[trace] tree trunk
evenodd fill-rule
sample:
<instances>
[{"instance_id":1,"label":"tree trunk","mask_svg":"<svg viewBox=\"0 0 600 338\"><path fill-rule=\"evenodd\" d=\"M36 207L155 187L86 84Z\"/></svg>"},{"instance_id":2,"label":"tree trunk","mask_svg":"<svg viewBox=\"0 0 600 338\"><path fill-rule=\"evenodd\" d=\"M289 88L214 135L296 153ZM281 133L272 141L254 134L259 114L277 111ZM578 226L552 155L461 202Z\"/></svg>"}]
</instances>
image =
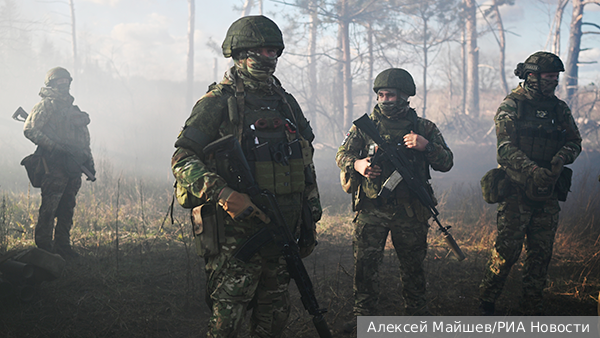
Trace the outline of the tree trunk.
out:
<instances>
[{"instance_id":1,"label":"tree trunk","mask_svg":"<svg viewBox=\"0 0 600 338\"><path fill-rule=\"evenodd\" d=\"M307 113L308 116L312 116L312 118L316 119L317 113L316 115L318 92L317 67L316 46L317 48L318 30L319 22L315 0L311 0L309 4L309 30L308 57L309 61L308 68L309 93L308 106L309 110ZM311 125L317 134L318 124Z\"/></svg>"},{"instance_id":2,"label":"tree trunk","mask_svg":"<svg viewBox=\"0 0 600 338\"><path fill-rule=\"evenodd\" d=\"M343 112L344 130L350 129L353 117L352 85L351 63L350 42L349 31L350 21L347 15L348 11L348 0L341 0L341 13L339 22L341 35L342 58L343 70L343 96L344 108Z\"/></svg>"},{"instance_id":3,"label":"tree trunk","mask_svg":"<svg viewBox=\"0 0 600 338\"><path fill-rule=\"evenodd\" d=\"M466 104L465 114L478 118L479 114L479 82L478 65L479 61L478 54L479 49L477 45L477 30L476 13L477 5L474 0L465 0L466 20L466 38L467 60L467 81Z\"/></svg>"},{"instance_id":4,"label":"tree trunk","mask_svg":"<svg viewBox=\"0 0 600 338\"><path fill-rule=\"evenodd\" d=\"M193 103L194 98L193 97L194 68L194 41L195 19L195 0L188 0L189 17L188 20L188 42L187 65L187 84L186 103L185 107L190 108Z\"/></svg>"},{"instance_id":5,"label":"tree trunk","mask_svg":"<svg viewBox=\"0 0 600 338\"><path fill-rule=\"evenodd\" d=\"M366 109L366 113L368 114L372 111L373 107L373 94L371 93L373 86L374 78L373 80L374 66L374 61L373 38L373 31L372 24L370 21L367 25L367 32L368 54L368 63L367 86L367 95L368 97Z\"/></svg>"},{"instance_id":6,"label":"tree trunk","mask_svg":"<svg viewBox=\"0 0 600 338\"><path fill-rule=\"evenodd\" d=\"M580 49L582 32L581 30L583 14L583 9L584 5L582 0L572 0L573 9L569 35L569 44L567 60L565 69L566 97L567 102L571 104L575 94L576 94L578 83L578 66Z\"/></svg>"},{"instance_id":7,"label":"tree trunk","mask_svg":"<svg viewBox=\"0 0 600 338\"><path fill-rule=\"evenodd\" d=\"M555 26L554 27L553 38L551 50L555 55L560 55L560 33L561 29L562 17L565 8L569 0L560 0L558 3L554 21Z\"/></svg>"},{"instance_id":8,"label":"tree trunk","mask_svg":"<svg viewBox=\"0 0 600 338\"><path fill-rule=\"evenodd\" d=\"M247 16L249 15L252 9L254 2L253 0L246 0L242 11L242 17Z\"/></svg>"},{"instance_id":9,"label":"tree trunk","mask_svg":"<svg viewBox=\"0 0 600 338\"><path fill-rule=\"evenodd\" d=\"M497 26L499 33L499 46L500 50L499 63L499 71L501 79L503 89L505 94L509 94L509 90L506 78L505 69L505 49L506 45L504 28L503 27L503 23L499 9L499 7L497 4L497 0L494 0L494 9L497 20Z\"/></svg>"},{"instance_id":10,"label":"tree trunk","mask_svg":"<svg viewBox=\"0 0 600 338\"><path fill-rule=\"evenodd\" d=\"M466 94L467 90L466 59L466 27L464 23L461 32L461 62L462 92L461 111L466 114Z\"/></svg>"},{"instance_id":11,"label":"tree trunk","mask_svg":"<svg viewBox=\"0 0 600 338\"><path fill-rule=\"evenodd\" d=\"M77 49L76 38L76 22L75 17L74 0L69 0L70 11L71 13L72 36L72 40L73 62L73 76L76 77L78 73L78 65Z\"/></svg>"},{"instance_id":12,"label":"tree trunk","mask_svg":"<svg viewBox=\"0 0 600 338\"><path fill-rule=\"evenodd\" d=\"M423 55L423 72L422 76L423 86L423 100L422 117L426 119L427 99L427 82L428 60L428 48L427 44L428 30L428 22L427 18L423 16L423 43L422 47Z\"/></svg>"}]
</instances>

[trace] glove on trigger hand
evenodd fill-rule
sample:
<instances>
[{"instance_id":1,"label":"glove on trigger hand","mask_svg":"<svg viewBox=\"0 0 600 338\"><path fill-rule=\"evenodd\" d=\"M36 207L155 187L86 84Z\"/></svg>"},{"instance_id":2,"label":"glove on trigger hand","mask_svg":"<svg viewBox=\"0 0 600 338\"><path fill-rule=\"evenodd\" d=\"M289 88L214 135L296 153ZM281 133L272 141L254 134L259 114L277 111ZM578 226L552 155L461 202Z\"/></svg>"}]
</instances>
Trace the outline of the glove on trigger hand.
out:
<instances>
[{"instance_id":1,"label":"glove on trigger hand","mask_svg":"<svg viewBox=\"0 0 600 338\"><path fill-rule=\"evenodd\" d=\"M535 185L539 187L546 187L554 184L556 180L556 176L554 176L552 172L548 169L539 167L535 167L533 171L532 172L532 177Z\"/></svg>"},{"instance_id":2,"label":"glove on trigger hand","mask_svg":"<svg viewBox=\"0 0 600 338\"><path fill-rule=\"evenodd\" d=\"M256 217L266 223L270 223L270 218L252 202L247 194L240 193L228 187L225 187L220 191L218 203L233 219L238 221L252 217Z\"/></svg>"}]
</instances>

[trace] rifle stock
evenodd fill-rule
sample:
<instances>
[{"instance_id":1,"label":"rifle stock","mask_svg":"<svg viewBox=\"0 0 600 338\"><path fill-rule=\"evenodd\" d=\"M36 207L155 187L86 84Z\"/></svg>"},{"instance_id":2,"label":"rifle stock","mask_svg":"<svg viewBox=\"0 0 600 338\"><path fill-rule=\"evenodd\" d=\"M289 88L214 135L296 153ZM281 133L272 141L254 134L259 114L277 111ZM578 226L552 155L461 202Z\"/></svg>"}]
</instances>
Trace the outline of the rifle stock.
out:
<instances>
[{"instance_id":1,"label":"rifle stock","mask_svg":"<svg viewBox=\"0 0 600 338\"><path fill-rule=\"evenodd\" d=\"M431 196L425 188L424 184L414 175L410 168L408 159L402 151L384 141L372 120L365 114L352 123L370 137L379 147L383 151L382 155L391 162L397 172L407 184L409 188L416 196L422 204L428 209L443 235L446 242L457 257L461 262L466 257L448 230L451 226L443 227L438 218L439 213Z\"/></svg>"},{"instance_id":2,"label":"rifle stock","mask_svg":"<svg viewBox=\"0 0 600 338\"><path fill-rule=\"evenodd\" d=\"M253 203L263 210L270 217L271 222L244 243L234 255L234 256L246 262L263 245L270 242L264 235L266 231L270 232L272 239L279 245L286 262L288 272L298 288L304 308L313 316L313 323L320 338L331 338L332 336L323 314L328 310L319 307L309 275L301 259L298 245L292 234L280 209L274 194L267 190L261 190L256 182L238 141L233 135L228 135L209 144L202 151L206 155L213 153L216 158L223 158L229 160L229 168L230 180L236 182L226 182L234 187L240 184L244 186L243 192L249 195Z\"/></svg>"}]
</instances>

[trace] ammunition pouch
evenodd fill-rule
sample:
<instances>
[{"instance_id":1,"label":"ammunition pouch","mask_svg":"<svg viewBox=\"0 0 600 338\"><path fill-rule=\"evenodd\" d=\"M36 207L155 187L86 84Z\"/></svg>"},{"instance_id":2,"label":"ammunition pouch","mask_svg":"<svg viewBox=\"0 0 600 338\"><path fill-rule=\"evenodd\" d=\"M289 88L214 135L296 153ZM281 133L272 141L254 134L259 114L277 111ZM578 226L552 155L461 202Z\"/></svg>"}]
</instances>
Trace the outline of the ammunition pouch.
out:
<instances>
[{"instance_id":1,"label":"ammunition pouch","mask_svg":"<svg viewBox=\"0 0 600 338\"><path fill-rule=\"evenodd\" d=\"M551 185L543 187L540 187L534 184L533 178L529 178L526 185L525 189L525 193L526 197L533 201L546 201L552 199L554 196L554 191L555 185Z\"/></svg>"},{"instance_id":2,"label":"ammunition pouch","mask_svg":"<svg viewBox=\"0 0 600 338\"><path fill-rule=\"evenodd\" d=\"M484 201L491 204L502 202L510 193L510 187L511 189L510 181L507 176L505 171L500 168L494 168L485 174L480 181L483 197Z\"/></svg>"},{"instance_id":3,"label":"ammunition pouch","mask_svg":"<svg viewBox=\"0 0 600 338\"><path fill-rule=\"evenodd\" d=\"M190 209L194 208L202 204L202 200L194 195L190 192L183 186L176 181L174 186L175 190L175 195L178 202L183 208Z\"/></svg>"},{"instance_id":4,"label":"ammunition pouch","mask_svg":"<svg viewBox=\"0 0 600 338\"><path fill-rule=\"evenodd\" d=\"M223 218L218 215L220 209L213 203L206 203L192 209L191 214L191 218L193 229L193 234L195 242L197 254L201 257L207 258L217 255L220 251L221 244L225 241Z\"/></svg>"},{"instance_id":5,"label":"ammunition pouch","mask_svg":"<svg viewBox=\"0 0 600 338\"><path fill-rule=\"evenodd\" d=\"M43 179L48 170L46 162L43 156L40 155L38 150L41 148L39 148L34 153L25 157L20 163L20 164L24 166L27 172L27 174L32 186L36 188L40 188L42 184Z\"/></svg>"},{"instance_id":6,"label":"ammunition pouch","mask_svg":"<svg viewBox=\"0 0 600 338\"><path fill-rule=\"evenodd\" d=\"M270 146L268 142L258 145L253 149L256 160L254 164L255 179L261 189L266 189L278 195L303 192L305 187L304 161L302 148L299 141L281 142L274 146Z\"/></svg>"},{"instance_id":7,"label":"ammunition pouch","mask_svg":"<svg viewBox=\"0 0 600 338\"><path fill-rule=\"evenodd\" d=\"M556 183L555 188L557 195L559 201L566 201L568 193L570 192L570 187L571 187L573 171L569 167L564 167Z\"/></svg>"}]
</instances>

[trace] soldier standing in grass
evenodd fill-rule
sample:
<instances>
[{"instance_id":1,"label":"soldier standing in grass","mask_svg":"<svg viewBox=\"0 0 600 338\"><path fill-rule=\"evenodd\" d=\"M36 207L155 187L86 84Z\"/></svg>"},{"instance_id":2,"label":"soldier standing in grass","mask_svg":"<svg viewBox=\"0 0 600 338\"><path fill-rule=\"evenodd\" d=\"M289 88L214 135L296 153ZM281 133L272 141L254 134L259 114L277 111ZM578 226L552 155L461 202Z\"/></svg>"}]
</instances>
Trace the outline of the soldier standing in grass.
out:
<instances>
[{"instance_id":1,"label":"soldier standing in grass","mask_svg":"<svg viewBox=\"0 0 600 338\"><path fill-rule=\"evenodd\" d=\"M202 152L205 146L224 136L233 135L239 140L244 154L260 187L272 191L293 233L302 219L300 212L304 203L308 203L312 213L310 221L318 221L322 214L312 161L312 149L313 131L293 96L284 91L278 79L273 76L278 59L284 48L282 33L276 24L265 16L247 16L236 21L230 26L222 46L224 57L233 57L234 65L219 84L211 84L208 92L195 105L175 145L177 149L172 158L172 169L178 185L186 193L177 199L184 206L193 207L194 231L198 253L205 258L205 270L207 278L206 299L212 313L209 322L208 337L237 337L247 310L252 309L250 327L251 337L280 337L285 326L290 312L288 286L290 279L285 260L278 246L272 242L260 247L247 263L233 256L239 247L271 220L252 202L247 194L239 192L237 186L228 184L224 160ZM206 230L211 224L218 228L212 236Z\"/></svg>"},{"instance_id":2,"label":"soldier standing in grass","mask_svg":"<svg viewBox=\"0 0 600 338\"><path fill-rule=\"evenodd\" d=\"M406 307L406 315L429 315L425 297L426 281L423 263L427 249L428 220L431 214L411 192L405 182L401 182L387 199L377 195L393 169L392 163L370 163L376 147L372 140L353 125L336 155L336 163L342 171L342 182L346 191L353 194L353 208L357 212L354 222L354 235L353 242L355 262L354 289L354 315L359 316L375 315L380 291L378 269L383 257L384 247L389 231L401 266L402 292ZM408 97L415 95L416 89L412 76L404 69L392 68L382 72L375 78L373 91L377 94L378 102L370 116L384 140L401 147L413 165L414 172L425 183L430 179L430 166L435 170L445 172L453 167L453 154L446 144L440 132L433 122L418 117L414 109L409 106ZM344 325L344 331L352 332L357 323L355 319ZM428 190L433 195L432 187L427 183Z\"/></svg>"},{"instance_id":3,"label":"soldier standing in grass","mask_svg":"<svg viewBox=\"0 0 600 338\"><path fill-rule=\"evenodd\" d=\"M515 75L524 80L502 102L495 116L497 140L497 161L509 180L510 184L499 204L497 218L497 237L480 286L480 311L482 315L494 315L496 301L499 297L511 268L518 259L524 242L526 250L523 270L520 312L527 315L543 315L542 297L553 247L560 209L558 201L565 201L571 182L572 170L563 166L573 163L581 151L581 137L570 110L566 103L555 96L559 73L565 70L563 64L558 56L548 52L536 52L517 65Z\"/></svg>"},{"instance_id":4,"label":"soldier standing in grass","mask_svg":"<svg viewBox=\"0 0 600 338\"><path fill-rule=\"evenodd\" d=\"M73 105L74 97L69 94L70 86L72 79L68 71L60 66L47 71L45 82L46 87L42 87L39 94L43 100L35 105L25 122L24 129L25 136L38 146L36 154L40 155L45 173L41 183L42 202L39 211L39 215L35 230L35 242L38 247L49 252L53 251L59 254L64 258L75 258L79 255L72 249L70 241L70 231L72 227L74 210L76 203L76 196L81 185L82 165L86 167L93 175L95 172L93 159L90 148L90 137L87 125L91 122L87 113L81 111L78 106ZM56 217L56 226L53 225Z\"/></svg>"}]
</instances>

